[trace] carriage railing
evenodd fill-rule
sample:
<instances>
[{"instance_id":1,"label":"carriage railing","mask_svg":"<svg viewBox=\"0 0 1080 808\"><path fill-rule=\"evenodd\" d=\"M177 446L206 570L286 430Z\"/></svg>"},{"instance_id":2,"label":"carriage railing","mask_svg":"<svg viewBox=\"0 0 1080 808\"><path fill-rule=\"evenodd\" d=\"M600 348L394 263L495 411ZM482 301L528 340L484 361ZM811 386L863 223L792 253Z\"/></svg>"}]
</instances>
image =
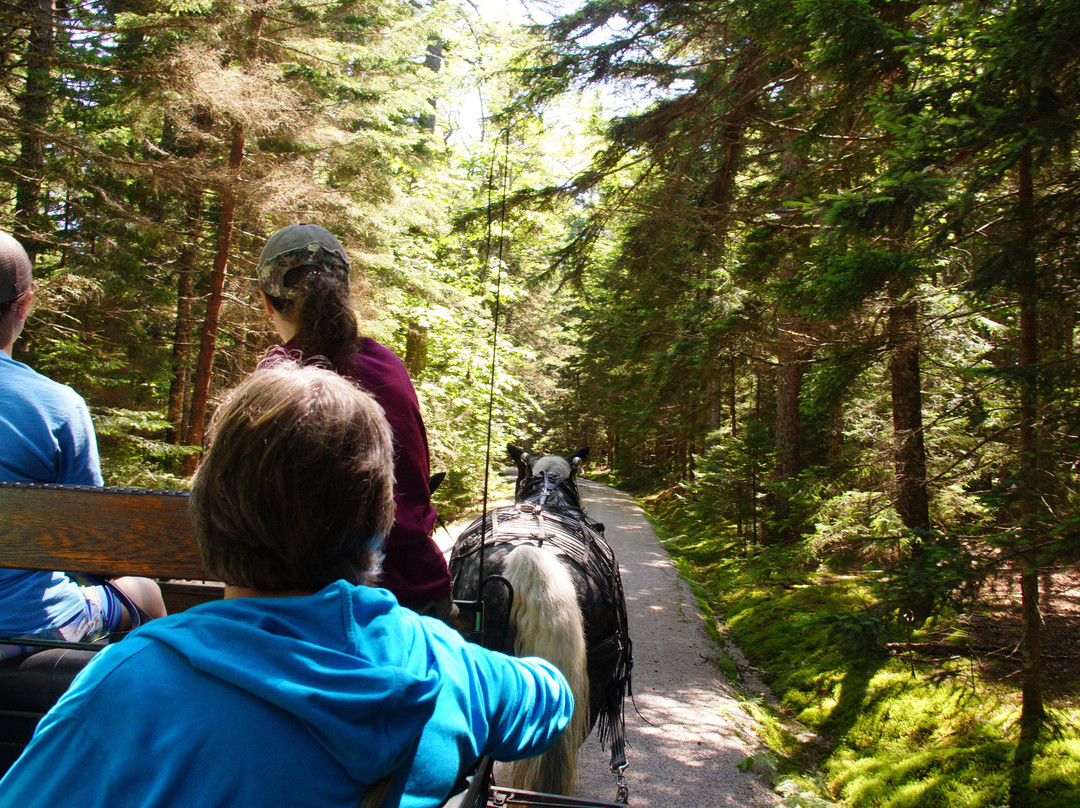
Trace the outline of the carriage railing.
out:
<instances>
[{"instance_id":1,"label":"carriage railing","mask_svg":"<svg viewBox=\"0 0 1080 808\"><path fill-rule=\"evenodd\" d=\"M467 789L451 796L440 808L626 808L628 794L624 783L618 799L614 803L587 798L517 789L497 785L493 776L494 762L490 757L483 757L478 765L477 771L468 782Z\"/></svg>"}]
</instances>

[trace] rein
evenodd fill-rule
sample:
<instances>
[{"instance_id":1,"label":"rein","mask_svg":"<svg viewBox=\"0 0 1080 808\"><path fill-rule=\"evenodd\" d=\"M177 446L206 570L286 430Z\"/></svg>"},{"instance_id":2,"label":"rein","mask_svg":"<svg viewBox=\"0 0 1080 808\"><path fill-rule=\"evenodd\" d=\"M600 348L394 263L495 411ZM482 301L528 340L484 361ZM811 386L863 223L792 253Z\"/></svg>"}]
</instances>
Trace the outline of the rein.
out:
<instances>
[{"instance_id":1,"label":"rein","mask_svg":"<svg viewBox=\"0 0 1080 808\"><path fill-rule=\"evenodd\" d=\"M491 583L500 583L506 588L508 596L507 624L513 599L513 588L503 576L492 575L485 579L483 575L486 540L491 460L492 431L496 376L499 323L501 311L501 283L505 238L506 208L509 180L509 127L505 127L500 133L504 141L501 181L500 228L496 265L491 362L487 418L484 475L480 545L480 562L477 569L476 599L472 601L453 600L461 612L470 612L473 616L472 633L480 636L484 627L484 605L483 594L486 586ZM497 154L493 153L489 169L485 247L485 262L490 263L492 240L494 206L492 196L495 185L495 168ZM507 627L505 623L502 631L505 638Z\"/></svg>"},{"instance_id":2,"label":"rein","mask_svg":"<svg viewBox=\"0 0 1080 808\"><path fill-rule=\"evenodd\" d=\"M492 427L496 377L499 324L501 309L501 284L507 213L506 208L509 180L509 127L502 129L504 144L500 214L500 237L498 243L495 284L495 302L493 316L492 348L486 435L485 471L482 512L487 512L489 498L489 482L491 462ZM485 260L490 262L492 232L492 212L493 208L491 196L494 186L495 155L493 153L492 161L489 171L488 194L488 207L486 227ZM482 532L481 541L482 547L484 538Z\"/></svg>"}]
</instances>

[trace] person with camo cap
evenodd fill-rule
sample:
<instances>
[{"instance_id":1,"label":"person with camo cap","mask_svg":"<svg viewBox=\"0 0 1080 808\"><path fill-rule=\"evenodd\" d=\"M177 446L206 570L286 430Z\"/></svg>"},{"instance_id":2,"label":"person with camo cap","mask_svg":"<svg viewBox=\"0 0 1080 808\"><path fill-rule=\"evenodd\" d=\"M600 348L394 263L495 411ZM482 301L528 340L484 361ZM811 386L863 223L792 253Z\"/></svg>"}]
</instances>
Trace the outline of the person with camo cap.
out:
<instances>
[{"instance_id":1,"label":"person with camo cap","mask_svg":"<svg viewBox=\"0 0 1080 808\"><path fill-rule=\"evenodd\" d=\"M103 484L95 433L85 400L69 387L45 377L13 357L14 347L31 312L35 290L30 259L21 244L10 234L0 231L0 480L7 482L49 483L99 486ZM0 637L92 641L112 632L130 629L139 609L148 617L162 617L166 612L157 583L145 578L123 577L106 582L74 579L64 572L0 569ZM0 645L0 657L24 654L31 649L13 642Z\"/></svg>"},{"instance_id":2,"label":"person with camo cap","mask_svg":"<svg viewBox=\"0 0 1080 808\"><path fill-rule=\"evenodd\" d=\"M326 364L370 394L385 411L394 438L395 522L385 542L381 586L391 591L403 606L450 621L456 612L450 597L450 577L445 558L431 536L436 517L429 491L430 461L427 435L414 386L402 362L393 352L370 337L361 336L350 300L350 263L344 248L336 237L318 224L300 223L283 228L270 237L261 252L256 270L260 300L284 344L271 347L259 366L266 367L285 360Z\"/></svg>"}]
</instances>

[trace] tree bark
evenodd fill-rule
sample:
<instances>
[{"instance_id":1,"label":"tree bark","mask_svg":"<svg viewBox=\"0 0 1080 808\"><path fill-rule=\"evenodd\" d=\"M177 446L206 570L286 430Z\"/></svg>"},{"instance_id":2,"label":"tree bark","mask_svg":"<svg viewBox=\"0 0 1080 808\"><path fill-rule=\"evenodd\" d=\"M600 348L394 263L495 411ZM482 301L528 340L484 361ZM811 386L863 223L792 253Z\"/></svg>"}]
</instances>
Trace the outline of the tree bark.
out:
<instances>
[{"instance_id":1,"label":"tree bark","mask_svg":"<svg viewBox=\"0 0 1080 808\"><path fill-rule=\"evenodd\" d=\"M894 437L894 454L895 476L894 506L904 525L910 530L920 532L927 530L930 525L926 475L926 464L922 417L920 355L918 328L918 301L912 298L894 303L889 312L889 331L891 351L890 367Z\"/></svg>"},{"instance_id":2,"label":"tree bark","mask_svg":"<svg viewBox=\"0 0 1080 808\"><path fill-rule=\"evenodd\" d=\"M432 37L427 47L424 64L429 69L436 73L440 71L444 56L445 43L436 37ZM429 114L421 115L420 126L423 131L433 134L435 131L437 119L434 111L437 107L437 99L432 98L428 101L434 112Z\"/></svg>"},{"instance_id":3,"label":"tree bark","mask_svg":"<svg viewBox=\"0 0 1080 808\"><path fill-rule=\"evenodd\" d=\"M45 167L43 134L51 111L50 74L49 64L54 46L54 0L28 0L26 7L30 21L28 48L25 61L26 69L25 90L19 101L23 128L20 134L20 152L14 166L16 191L15 219L22 226L21 242L32 261L45 245L43 238L47 230L41 211L41 197Z\"/></svg>"},{"instance_id":4,"label":"tree bark","mask_svg":"<svg viewBox=\"0 0 1080 808\"><path fill-rule=\"evenodd\" d=\"M703 427L706 436L720 429L724 418L724 403L722 385L717 368L711 362L707 362L703 370L704 405L703 409L704 421Z\"/></svg>"},{"instance_id":5,"label":"tree bark","mask_svg":"<svg viewBox=\"0 0 1080 808\"><path fill-rule=\"evenodd\" d=\"M220 312L224 297L224 288L230 254L237 199L235 187L231 184L223 194L221 210L219 216L213 264L198 357L192 391L186 439L189 445L201 446L204 438L205 422L216 342L220 321ZM244 154L245 140L244 126L235 122L232 128L231 148L229 164L230 174L234 181L238 177ZM194 473L199 457L191 454L185 461L185 474Z\"/></svg>"},{"instance_id":6,"label":"tree bark","mask_svg":"<svg viewBox=\"0 0 1080 808\"><path fill-rule=\"evenodd\" d=\"M428 349L429 331L428 327L414 321L409 323L406 341L406 348L404 362L406 369L414 380L422 374L427 367L428 359Z\"/></svg>"},{"instance_id":7,"label":"tree bark","mask_svg":"<svg viewBox=\"0 0 1080 808\"><path fill-rule=\"evenodd\" d=\"M802 470L801 433L801 423L799 409L805 354L788 334L783 334L777 349L776 390L776 425L773 482L776 486L770 498L771 514L774 525L765 536L766 541L774 543L797 541L800 532L799 527L795 524L789 487Z\"/></svg>"},{"instance_id":8,"label":"tree bark","mask_svg":"<svg viewBox=\"0 0 1080 808\"><path fill-rule=\"evenodd\" d=\"M229 183L223 192L215 246L215 254L197 363L192 389L186 440L189 445L202 445L204 439L206 411L208 400L227 269L230 256L237 198L236 186L244 158L246 134L243 124L234 121L231 130L229 169ZM248 22L245 58L252 60L257 56L262 25L265 19L265 11L252 12ZM194 454L185 459L185 474L193 474L199 458Z\"/></svg>"},{"instance_id":9,"label":"tree bark","mask_svg":"<svg viewBox=\"0 0 1080 808\"><path fill-rule=\"evenodd\" d=\"M172 352L172 370L167 417L170 425L166 440L173 445L186 443L186 433L184 415L184 404L188 387L193 328L191 305L194 292L194 278L200 255L199 238L203 197L201 188L190 191L187 204L185 233L186 237L178 264L176 321Z\"/></svg>"},{"instance_id":10,"label":"tree bark","mask_svg":"<svg viewBox=\"0 0 1080 808\"><path fill-rule=\"evenodd\" d=\"M755 447L751 446L751 469L749 483L750 488L749 493L750 531L748 543L758 542L759 534L765 533L759 530L760 518L758 507L758 496L760 484L758 472L760 461ZM754 376L755 387L754 394L754 423L760 423L762 418L762 385L761 370L756 370Z\"/></svg>"},{"instance_id":11,"label":"tree bark","mask_svg":"<svg viewBox=\"0 0 1080 808\"><path fill-rule=\"evenodd\" d=\"M1022 280L1020 290L1020 405L1019 450L1020 454L1021 594L1023 630L1021 644L1022 666L1022 684L1021 737L1033 741L1045 716L1041 680L1041 648L1042 618L1039 606L1039 598L1036 520L1038 509L1039 460L1036 427L1038 393L1039 330L1035 276L1035 255L1034 184L1031 149L1026 146L1018 162L1018 207Z\"/></svg>"},{"instance_id":12,"label":"tree bark","mask_svg":"<svg viewBox=\"0 0 1080 808\"><path fill-rule=\"evenodd\" d=\"M728 403L730 422L731 434L733 438L737 435L737 370L734 352L729 352L730 380L728 395Z\"/></svg>"}]
</instances>

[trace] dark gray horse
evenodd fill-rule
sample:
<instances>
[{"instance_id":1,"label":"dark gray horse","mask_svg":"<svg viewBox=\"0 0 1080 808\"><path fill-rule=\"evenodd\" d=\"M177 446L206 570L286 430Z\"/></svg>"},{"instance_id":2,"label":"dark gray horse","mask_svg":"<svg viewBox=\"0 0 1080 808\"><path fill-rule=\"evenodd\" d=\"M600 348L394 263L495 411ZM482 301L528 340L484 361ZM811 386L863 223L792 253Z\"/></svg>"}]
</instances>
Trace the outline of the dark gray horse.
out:
<instances>
[{"instance_id":1,"label":"dark gray horse","mask_svg":"<svg viewBox=\"0 0 1080 808\"><path fill-rule=\"evenodd\" d=\"M454 583L454 599L466 614L474 615L474 639L487 647L522 656L541 656L561 668L575 693L576 707L571 726L557 745L542 756L516 764L511 771L511 788L568 794L573 785L578 748L599 721L602 742L611 743L613 767L623 764L623 700L629 692L632 658L623 591L617 561L603 534L603 525L590 520L582 506L576 482L577 471L589 452L585 446L570 459L550 455L534 460L514 445L507 448L518 469L514 505L490 510L462 532L453 549L449 564Z\"/></svg>"}]
</instances>

